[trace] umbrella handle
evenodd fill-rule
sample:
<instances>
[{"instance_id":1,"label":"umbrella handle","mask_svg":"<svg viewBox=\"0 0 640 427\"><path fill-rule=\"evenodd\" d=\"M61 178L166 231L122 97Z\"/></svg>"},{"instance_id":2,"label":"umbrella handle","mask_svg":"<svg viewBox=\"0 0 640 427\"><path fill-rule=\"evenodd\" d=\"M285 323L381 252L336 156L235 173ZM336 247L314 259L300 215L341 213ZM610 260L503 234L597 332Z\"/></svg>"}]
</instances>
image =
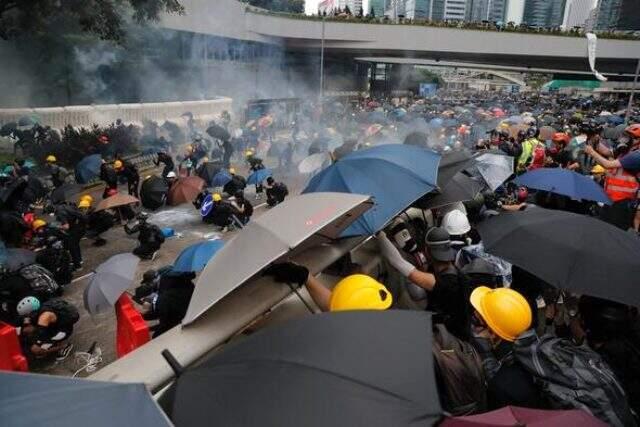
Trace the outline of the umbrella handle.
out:
<instances>
[{"instance_id":1,"label":"umbrella handle","mask_svg":"<svg viewBox=\"0 0 640 427\"><path fill-rule=\"evenodd\" d=\"M287 283L290 288L303 303L309 311L311 314L315 314L315 311L313 309L302 296L299 292L297 288L291 283Z\"/></svg>"},{"instance_id":2,"label":"umbrella handle","mask_svg":"<svg viewBox=\"0 0 640 427\"><path fill-rule=\"evenodd\" d=\"M176 376L176 377L180 377L181 375L184 371L184 367L177 361L173 355L168 349L164 349L161 353L161 354L174 372Z\"/></svg>"}]
</instances>

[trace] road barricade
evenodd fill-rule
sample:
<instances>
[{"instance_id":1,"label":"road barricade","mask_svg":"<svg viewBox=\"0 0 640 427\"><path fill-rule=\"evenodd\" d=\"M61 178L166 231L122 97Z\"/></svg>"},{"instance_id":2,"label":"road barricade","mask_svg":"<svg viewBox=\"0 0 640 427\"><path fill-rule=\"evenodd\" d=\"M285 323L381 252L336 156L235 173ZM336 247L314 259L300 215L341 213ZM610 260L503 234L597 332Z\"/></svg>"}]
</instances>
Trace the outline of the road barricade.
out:
<instances>
[{"instance_id":1,"label":"road barricade","mask_svg":"<svg viewBox=\"0 0 640 427\"><path fill-rule=\"evenodd\" d=\"M143 317L135 308L128 294L124 293L119 299L116 304L117 331L116 332L116 353L118 358L122 357L132 351L146 343L151 339L149 327Z\"/></svg>"},{"instance_id":2,"label":"road barricade","mask_svg":"<svg viewBox=\"0 0 640 427\"><path fill-rule=\"evenodd\" d=\"M17 333L15 328L0 321L0 370L19 371L28 371L28 363L26 358L23 354L20 345Z\"/></svg>"}]
</instances>

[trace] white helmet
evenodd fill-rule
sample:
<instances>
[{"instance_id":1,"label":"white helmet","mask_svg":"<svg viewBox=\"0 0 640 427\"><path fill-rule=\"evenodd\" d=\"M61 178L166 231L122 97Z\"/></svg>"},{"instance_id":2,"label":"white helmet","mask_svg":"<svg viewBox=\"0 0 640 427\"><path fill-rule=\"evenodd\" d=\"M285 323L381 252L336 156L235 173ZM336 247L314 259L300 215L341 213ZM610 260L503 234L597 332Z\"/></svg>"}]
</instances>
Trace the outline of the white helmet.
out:
<instances>
[{"instance_id":1,"label":"white helmet","mask_svg":"<svg viewBox=\"0 0 640 427\"><path fill-rule=\"evenodd\" d=\"M40 309L40 302L36 297L30 296L22 299L17 305L17 311L18 315L22 316L26 316Z\"/></svg>"},{"instance_id":2,"label":"white helmet","mask_svg":"<svg viewBox=\"0 0 640 427\"><path fill-rule=\"evenodd\" d=\"M442 221L442 226L450 235L455 236L460 236L468 233L471 229L467 216L459 210L452 210L445 215Z\"/></svg>"},{"instance_id":3,"label":"white helmet","mask_svg":"<svg viewBox=\"0 0 640 427\"><path fill-rule=\"evenodd\" d=\"M177 176L175 172L174 171L170 171L167 175L166 177L169 178L176 178Z\"/></svg>"}]
</instances>

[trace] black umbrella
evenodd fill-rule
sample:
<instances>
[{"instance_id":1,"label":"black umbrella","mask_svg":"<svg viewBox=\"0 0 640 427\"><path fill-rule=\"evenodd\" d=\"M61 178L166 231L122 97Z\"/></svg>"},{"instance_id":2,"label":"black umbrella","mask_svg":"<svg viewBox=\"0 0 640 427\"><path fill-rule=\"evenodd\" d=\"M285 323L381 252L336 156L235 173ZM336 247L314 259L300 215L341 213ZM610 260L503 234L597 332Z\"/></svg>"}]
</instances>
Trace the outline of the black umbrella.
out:
<instances>
[{"instance_id":1,"label":"black umbrella","mask_svg":"<svg viewBox=\"0 0 640 427\"><path fill-rule=\"evenodd\" d=\"M163 206L167 198L168 186L164 179L156 176L152 176L143 182L140 191L140 200L145 208L153 210L157 209Z\"/></svg>"},{"instance_id":2,"label":"black umbrella","mask_svg":"<svg viewBox=\"0 0 640 427\"><path fill-rule=\"evenodd\" d=\"M477 195L483 189L483 185L479 182L468 176L463 173L457 173L442 189L440 194L432 194L427 195L428 201L422 205L423 209L432 209L458 202L462 202L474 199Z\"/></svg>"},{"instance_id":3,"label":"black umbrella","mask_svg":"<svg viewBox=\"0 0 640 427\"><path fill-rule=\"evenodd\" d=\"M204 180L208 185L211 185L213 179L223 168L222 162L206 162L199 166L196 172L198 176Z\"/></svg>"},{"instance_id":4,"label":"black umbrella","mask_svg":"<svg viewBox=\"0 0 640 427\"><path fill-rule=\"evenodd\" d=\"M475 160L470 152L466 150L462 150L460 151L455 151L443 154L438 167L438 180L437 178L438 187L444 188L449 181L459 172L470 167L474 164Z\"/></svg>"},{"instance_id":5,"label":"black umbrella","mask_svg":"<svg viewBox=\"0 0 640 427\"><path fill-rule=\"evenodd\" d=\"M23 193L27 186L27 180L23 178L19 178L13 180L7 184L4 188L0 189L0 203L10 205L14 202L18 200L22 197Z\"/></svg>"},{"instance_id":6,"label":"black umbrella","mask_svg":"<svg viewBox=\"0 0 640 427\"><path fill-rule=\"evenodd\" d=\"M46 375L0 372L0 417L4 425L16 427L28 427L39 426L62 427L88 425L94 427L127 426L134 425L140 427L171 426L169 421L151 397L144 384L125 384L58 377Z\"/></svg>"},{"instance_id":7,"label":"black umbrella","mask_svg":"<svg viewBox=\"0 0 640 427\"><path fill-rule=\"evenodd\" d=\"M206 129L206 133L210 135L211 137L225 141L228 141L231 137L228 131L222 127L214 124Z\"/></svg>"},{"instance_id":8,"label":"black umbrella","mask_svg":"<svg viewBox=\"0 0 640 427\"><path fill-rule=\"evenodd\" d=\"M71 201L80 194L82 190L82 186L74 183L66 183L52 191L51 196L51 202L55 204L63 203L67 201Z\"/></svg>"},{"instance_id":9,"label":"black umbrella","mask_svg":"<svg viewBox=\"0 0 640 427\"><path fill-rule=\"evenodd\" d=\"M29 204L31 204L42 198L46 196L48 190L40 179L34 176L29 176L25 190L22 195L22 200Z\"/></svg>"},{"instance_id":10,"label":"black umbrella","mask_svg":"<svg viewBox=\"0 0 640 427\"><path fill-rule=\"evenodd\" d=\"M253 335L181 375L163 406L172 408L171 418L178 426L205 425L215 418L216 424L230 426L369 426L391 426L430 425L439 418L441 412L433 371L430 314L423 312L399 311L353 311L312 315Z\"/></svg>"},{"instance_id":11,"label":"black umbrella","mask_svg":"<svg viewBox=\"0 0 640 427\"><path fill-rule=\"evenodd\" d=\"M640 263L638 259L640 252L640 239L598 219L572 213L534 207L521 212L505 213L480 223L478 228L487 252L502 258L518 266L545 281L559 288L633 305L640 305L640 289L637 282L640 275Z\"/></svg>"}]
</instances>

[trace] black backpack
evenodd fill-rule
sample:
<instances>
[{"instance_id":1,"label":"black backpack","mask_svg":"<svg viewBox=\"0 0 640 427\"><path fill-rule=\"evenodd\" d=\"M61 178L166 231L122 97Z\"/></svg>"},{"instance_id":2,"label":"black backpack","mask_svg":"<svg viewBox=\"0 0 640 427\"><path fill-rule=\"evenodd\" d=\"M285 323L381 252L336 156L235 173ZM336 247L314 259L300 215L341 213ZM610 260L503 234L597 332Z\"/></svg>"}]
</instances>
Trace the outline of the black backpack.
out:
<instances>
[{"instance_id":1,"label":"black backpack","mask_svg":"<svg viewBox=\"0 0 640 427\"><path fill-rule=\"evenodd\" d=\"M73 305L62 299L56 298L43 303L40 309L40 312L46 311L50 311L56 314L57 320L60 325L67 325L71 326L79 320L80 316L77 308Z\"/></svg>"},{"instance_id":2,"label":"black backpack","mask_svg":"<svg viewBox=\"0 0 640 427\"><path fill-rule=\"evenodd\" d=\"M434 324L432 350L436 368L436 375L442 403L445 410L455 416L459 416L482 412L487 409L487 387L481 359L475 349L468 343L460 340L450 333L443 324Z\"/></svg>"},{"instance_id":3,"label":"black backpack","mask_svg":"<svg viewBox=\"0 0 640 427\"><path fill-rule=\"evenodd\" d=\"M34 295L41 301L46 301L60 295L61 289L50 271L38 264L33 264L21 268L19 271L19 275L23 278L28 281L30 288Z\"/></svg>"},{"instance_id":4,"label":"black backpack","mask_svg":"<svg viewBox=\"0 0 640 427\"><path fill-rule=\"evenodd\" d=\"M550 335L539 337L533 332L524 334L514 342L514 352L517 362L527 370L541 386L543 394L554 409L579 409L584 410L612 426L635 426L636 424L631 413L624 390L613 372L600 355L586 345L578 346L567 340Z\"/></svg>"}]
</instances>

